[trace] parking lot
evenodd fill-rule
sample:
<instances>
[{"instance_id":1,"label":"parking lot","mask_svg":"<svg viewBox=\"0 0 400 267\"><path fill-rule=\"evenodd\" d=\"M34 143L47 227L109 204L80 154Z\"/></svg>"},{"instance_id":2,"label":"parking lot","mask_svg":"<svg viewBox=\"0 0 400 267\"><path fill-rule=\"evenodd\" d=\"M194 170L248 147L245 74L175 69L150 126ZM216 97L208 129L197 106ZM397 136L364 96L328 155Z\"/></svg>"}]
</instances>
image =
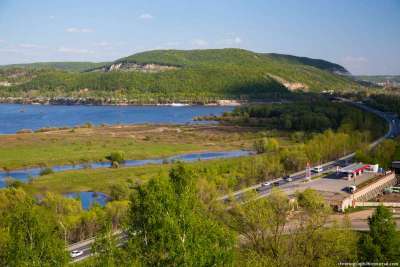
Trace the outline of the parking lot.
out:
<instances>
[{"instance_id":1,"label":"parking lot","mask_svg":"<svg viewBox=\"0 0 400 267\"><path fill-rule=\"evenodd\" d=\"M285 192L289 195L295 194L297 190L298 191L302 191L308 188L311 188L323 192L327 192L322 195L335 195L336 197L341 196L344 198L350 194L346 189L348 186L353 185L355 180L356 187L374 177L377 173L372 173L366 172L358 176L354 179L349 180L342 176L338 176L335 171L334 173L326 174L320 178L315 178L307 182L303 180L301 181L294 181L294 182L281 185L279 188Z\"/></svg>"}]
</instances>

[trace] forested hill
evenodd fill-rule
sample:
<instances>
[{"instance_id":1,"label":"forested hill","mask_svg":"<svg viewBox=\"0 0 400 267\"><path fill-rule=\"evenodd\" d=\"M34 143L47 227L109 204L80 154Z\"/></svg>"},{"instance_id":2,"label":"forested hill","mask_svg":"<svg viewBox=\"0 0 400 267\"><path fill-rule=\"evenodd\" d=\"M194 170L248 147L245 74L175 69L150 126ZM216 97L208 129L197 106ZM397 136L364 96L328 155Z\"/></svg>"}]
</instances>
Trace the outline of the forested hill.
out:
<instances>
[{"instance_id":1,"label":"forested hill","mask_svg":"<svg viewBox=\"0 0 400 267\"><path fill-rule=\"evenodd\" d=\"M61 97L107 99L111 101L163 102L169 101L205 102L214 101L218 99L264 99L294 91L307 91L320 92L324 90L346 90L359 88L360 85L347 76L338 75L337 72L346 73L345 69L338 65L320 60L308 59L291 56L272 54L262 54L240 49L211 49L207 50L158 50L139 53L117 60L112 63L95 65L88 62L88 68L81 72L72 72L67 70L82 68L85 63L72 63L67 69L68 63L53 64L53 68L4 68L0 68L0 97Z\"/></svg>"},{"instance_id":2,"label":"forested hill","mask_svg":"<svg viewBox=\"0 0 400 267\"><path fill-rule=\"evenodd\" d=\"M286 61L289 63L295 63L307 65L315 67L319 69L329 71L337 74L346 75L350 75L350 72L342 66L325 60L319 59L314 59L306 57L301 57L290 55L279 54L273 53L264 54L275 59Z\"/></svg>"}]
</instances>

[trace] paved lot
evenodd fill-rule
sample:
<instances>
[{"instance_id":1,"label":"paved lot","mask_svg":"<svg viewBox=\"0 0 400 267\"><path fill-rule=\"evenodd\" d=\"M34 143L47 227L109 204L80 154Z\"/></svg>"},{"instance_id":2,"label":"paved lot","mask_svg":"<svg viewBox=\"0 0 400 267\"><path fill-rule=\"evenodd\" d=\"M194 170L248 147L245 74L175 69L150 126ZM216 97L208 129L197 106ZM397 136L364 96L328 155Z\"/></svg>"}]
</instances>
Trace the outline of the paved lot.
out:
<instances>
[{"instance_id":1,"label":"paved lot","mask_svg":"<svg viewBox=\"0 0 400 267\"><path fill-rule=\"evenodd\" d=\"M307 183L307 186L309 186L319 191L325 191L337 193L342 193L346 195L350 195L349 194L346 190L345 192L346 187L350 186L354 184L358 185L372 178L377 174L375 173L365 173L356 177L355 179L347 180L347 178L345 177L340 177L335 174L337 173L335 173L323 178L317 179Z\"/></svg>"},{"instance_id":2,"label":"paved lot","mask_svg":"<svg viewBox=\"0 0 400 267\"><path fill-rule=\"evenodd\" d=\"M301 180L281 185L279 188L289 195L295 194L297 190L298 191L303 191L308 188L311 188L325 193L323 195L329 198L334 196L339 199L351 195L344 189L349 186L353 185L354 181L353 179L349 181L344 177L339 177L334 173L320 178L317 178L308 182ZM364 173L364 174L357 176L355 180L356 186L374 177L377 174L371 173ZM270 190L268 190L263 193L266 194L270 192Z\"/></svg>"}]
</instances>

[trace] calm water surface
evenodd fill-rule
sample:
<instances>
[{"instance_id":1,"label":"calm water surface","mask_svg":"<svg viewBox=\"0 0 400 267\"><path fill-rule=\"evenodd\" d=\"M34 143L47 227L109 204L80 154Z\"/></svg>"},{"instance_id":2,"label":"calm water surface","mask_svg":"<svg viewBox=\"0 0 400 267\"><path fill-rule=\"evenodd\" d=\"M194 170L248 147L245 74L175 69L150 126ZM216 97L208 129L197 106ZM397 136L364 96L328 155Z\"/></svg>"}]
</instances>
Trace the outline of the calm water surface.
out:
<instances>
[{"instance_id":1,"label":"calm water surface","mask_svg":"<svg viewBox=\"0 0 400 267\"><path fill-rule=\"evenodd\" d=\"M22 129L30 129L35 130L45 127L56 127L81 125L88 122L97 125L104 123L107 124L131 124L154 123L163 123L178 124L193 123L193 118L197 116L212 115L210 114L218 115L233 109L232 107L185 106L181 107L161 106L98 106L76 105L69 106L57 105L31 105L9 104L0 104L0 134L7 134L14 133Z\"/></svg>"},{"instance_id":2,"label":"calm water surface","mask_svg":"<svg viewBox=\"0 0 400 267\"><path fill-rule=\"evenodd\" d=\"M65 197L70 198L78 199L81 201L82 207L83 209L87 210L95 204L95 203L100 205L101 206L105 206L109 199L106 195L100 192L72 192L64 195Z\"/></svg>"},{"instance_id":3,"label":"calm water surface","mask_svg":"<svg viewBox=\"0 0 400 267\"><path fill-rule=\"evenodd\" d=\"M95 125L103 124L127 124L160 123L179 124L194 123L193 118L197 116L214 115L219 115L224 112L231 111L233 107L216 107L194 106L175 107L167 106L97 106L75 105L71 106L53 105L31 105L9 104L0 104L0 134L11 134L23 129L30 129L35 130L45 127L56 127L81 125L89 122ZM166 161L180 160L185 161L206 160L210 159L236 157L248 155L251 152L245 151L227 151L225 152L216 152L196 153L180 155L164 159L132 160L127 160L124 165L127 166L141 166L147 164L160 164ZM64 195L67 197L80 199L84 209L89 209L95 202L104 207L108 199L107 196L100 192L74 192ZM6 185L6 177L11 177L20 181L26 182L31 178L38 176L41 170L40 168L28 168L30 169L17 170L8 172L0 171L0 188ZM51 168L56 172L88 168L99 168L110 167L110 163L106 162L96 162L88 164L55 166Z\"/></svg>"}]
</instances>

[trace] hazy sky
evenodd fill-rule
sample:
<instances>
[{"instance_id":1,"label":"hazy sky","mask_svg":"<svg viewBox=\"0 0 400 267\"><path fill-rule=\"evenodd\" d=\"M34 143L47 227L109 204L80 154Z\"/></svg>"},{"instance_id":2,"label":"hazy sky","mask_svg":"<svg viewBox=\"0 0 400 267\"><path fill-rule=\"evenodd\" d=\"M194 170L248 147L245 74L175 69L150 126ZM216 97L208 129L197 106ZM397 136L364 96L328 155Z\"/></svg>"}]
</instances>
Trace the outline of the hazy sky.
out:
<instances>
[{"instance_id":1,"label":"hazy sky","mask_svg":"<svg viewBox=\"0 0 400 267\"><path fill-rule=\"evenodd\" d=\"M258 0L124 0L0 0L0 64L21 63L39 61L80 61L84 60L97 61L105 61L112 60L141 51L155 49L180 49L238 47L259 52L272 52L326 59L343 65L355 74L400 74L400 0L286 0L282 1Z\"/></svg>"}]
</instances>

